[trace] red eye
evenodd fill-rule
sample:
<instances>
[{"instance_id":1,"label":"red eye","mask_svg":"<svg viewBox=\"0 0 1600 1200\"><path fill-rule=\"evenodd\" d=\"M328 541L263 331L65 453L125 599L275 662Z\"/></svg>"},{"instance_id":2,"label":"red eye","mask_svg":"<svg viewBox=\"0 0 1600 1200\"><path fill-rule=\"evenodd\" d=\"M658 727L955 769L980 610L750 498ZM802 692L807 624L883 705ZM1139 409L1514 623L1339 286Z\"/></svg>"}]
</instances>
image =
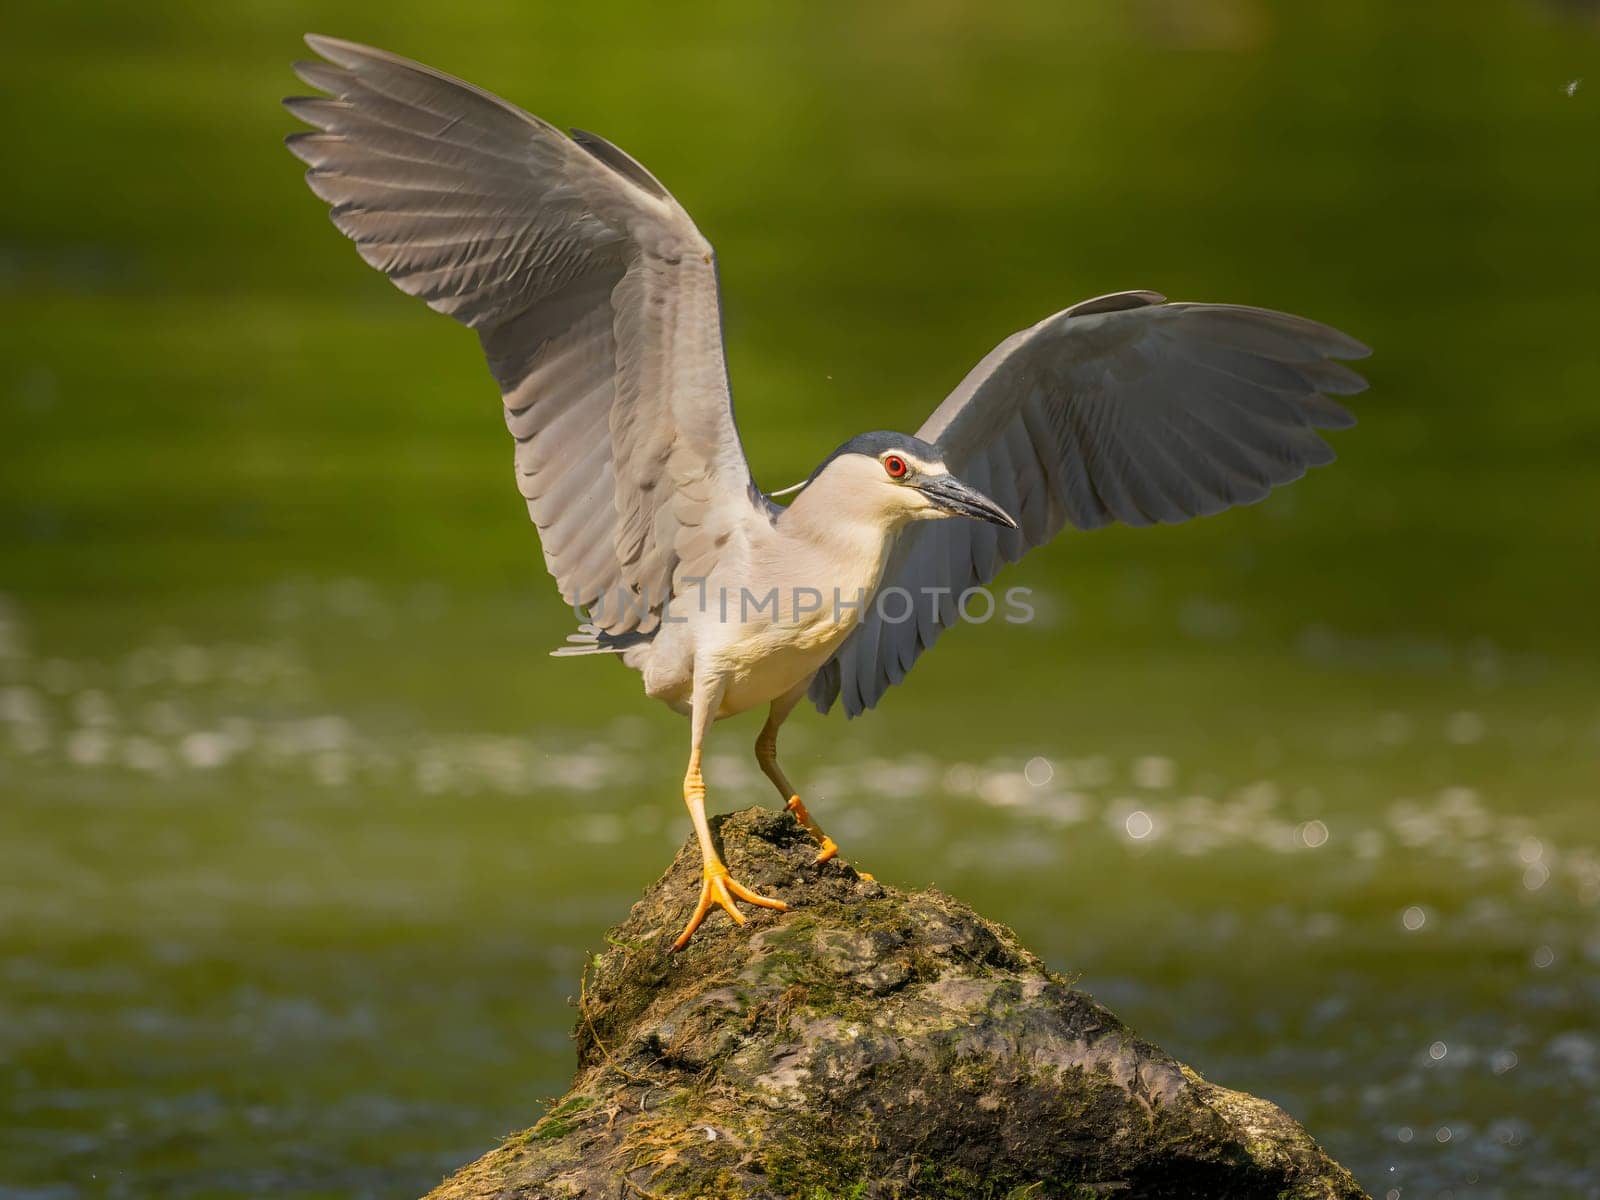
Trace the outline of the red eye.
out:
<instances>
[{"instance_id":1,"label":"red eye","mask_svg":"<svg viewBox=\"0 0 1600 1200\"><path fill-rule=\"evenodd\" d=\"M883 464L889 476L895 479L903 478L907 472L907 465L904 459L896 455L889 455L883 460Z\"/></svg>"}]
</instances>

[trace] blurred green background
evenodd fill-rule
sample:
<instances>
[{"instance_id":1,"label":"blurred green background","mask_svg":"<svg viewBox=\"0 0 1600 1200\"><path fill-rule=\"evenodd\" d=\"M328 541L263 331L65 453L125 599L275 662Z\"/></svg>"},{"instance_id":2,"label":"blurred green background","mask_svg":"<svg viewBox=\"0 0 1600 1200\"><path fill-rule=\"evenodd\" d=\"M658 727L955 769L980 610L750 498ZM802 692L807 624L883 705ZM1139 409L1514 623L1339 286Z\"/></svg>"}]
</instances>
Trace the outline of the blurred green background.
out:
<instances>
[{"instance_id":1,"label":"blurred green background","mask_svg":"<svg viewBox=\"0 0 1600 1200\"><path fill-rule=\"evenodd\" d=\"M8 177L0 213L0 1196L389 1196L419 1193L563 1090L578 966L687 833L677 795L687 730L614 663L544 657L570 630L514 487L498 399L470 334L391 289L332 229L281 143L305 29L376 43L466 77L556 122L598 130L650 165L719 248L734 391L757 481L779 488L862 428L912 428L999 338L1079 298L1126 288L1284 308L1331 322L1376 347L1339 462L1255 508L1177 528L1070 535L1001 578L1033 589L1041 620L953 634L867 719L800 715L786 730L786 765L845 852L895 884L939 884L1001 920L1149 1035L1215 1079L1283 1102L1378 1196L1598 1196L1592 1132L1600 1123L1600 353L1600 120L1595 7L1541 0L1442 5L1194 0L778 6L281 3L32 4L8 13L0 49ZM713 808L772 800L749 760L757 716L714 730Z\"/></svg>"}]
</instances>

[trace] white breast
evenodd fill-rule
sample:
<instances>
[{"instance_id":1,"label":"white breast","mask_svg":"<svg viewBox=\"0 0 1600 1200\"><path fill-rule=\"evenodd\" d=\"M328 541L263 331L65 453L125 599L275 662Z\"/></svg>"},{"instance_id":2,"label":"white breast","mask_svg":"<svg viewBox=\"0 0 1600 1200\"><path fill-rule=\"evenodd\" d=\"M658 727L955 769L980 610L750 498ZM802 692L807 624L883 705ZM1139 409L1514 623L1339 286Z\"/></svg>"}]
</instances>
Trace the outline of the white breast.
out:
<instances>
[{"instance_id":1,"label":"white breast","mask_svg":"<svg viewBox=\"0 0 1600 1200\"><path fill-rule=\"evenodd\" d=\"M776 528L770 542L754 548L749 564L739 574L740 586L725 586L713 578L707 600L713 627L697 629L696 648L716 647L710 658L728 683L719 715L726 716L772 701L810 679L854 629L873 600L887 558L888 531L871 523L844 521L832 523L821 540L804 528Z\"/></svg>"}]
</instances>

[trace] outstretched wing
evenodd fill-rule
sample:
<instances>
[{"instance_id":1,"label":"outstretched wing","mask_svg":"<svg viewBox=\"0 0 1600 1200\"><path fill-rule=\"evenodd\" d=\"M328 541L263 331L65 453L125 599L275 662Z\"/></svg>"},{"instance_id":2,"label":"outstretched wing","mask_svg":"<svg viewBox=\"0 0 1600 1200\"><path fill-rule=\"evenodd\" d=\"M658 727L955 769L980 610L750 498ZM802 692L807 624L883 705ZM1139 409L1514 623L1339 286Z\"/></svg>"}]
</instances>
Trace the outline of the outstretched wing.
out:
<instances>
[{"instance_id":1,"label":"outstretched wing","mask_svg":"<svg viewBox=\"0 0 1600 1200\"><path fill-rule=\"evenodd\" d=\"M289 110L319 131L292 135L287 144L309 166L306 180L365 259L403 290L476 330L504 400L506 422L514 438L517 481L541 538L546 564L568 602L590 609L592 624L609 633L654 629L676 575L706 575L714 558L766 513L749 473L733 417L724 357L714 255L688 215L648 171L604 139L575 130L572 138L493 95L409 60L348 42L311 35L306 41L328 61L296 64L300 78L329 95L286 100Z\"/></svg>"},{"instance_id":2,"label":"outstretched wing","mask_svg":"<svg viewBox=\"0 0 1600 1200\"><path fill-rule=\"evenodd\" d=\"M1155 292L1128 292L1085 301L1005 340L976 366L922 427L917 436L938 445L950 470L991 496L1019 521L1016 530L959 518L912 525L893 555L882 586L908 589L916 601L914 619L889 624L872 612L817 675L809 695L823 712L840 698L850 716L872 707L957 617L957 596L990 581L1004 565L1054 537L1068 523L1089 530L1117 521L1132 525L1178 522L1256 501L1335 456L1316 431L1350 426L1355 419L1328 396L1356 394L1367 386L1359 375L1334 360L1365 357L1369 349L1328 326L1283 313L1231 305L1168 303Z\"/></svg>"}]
</instances>

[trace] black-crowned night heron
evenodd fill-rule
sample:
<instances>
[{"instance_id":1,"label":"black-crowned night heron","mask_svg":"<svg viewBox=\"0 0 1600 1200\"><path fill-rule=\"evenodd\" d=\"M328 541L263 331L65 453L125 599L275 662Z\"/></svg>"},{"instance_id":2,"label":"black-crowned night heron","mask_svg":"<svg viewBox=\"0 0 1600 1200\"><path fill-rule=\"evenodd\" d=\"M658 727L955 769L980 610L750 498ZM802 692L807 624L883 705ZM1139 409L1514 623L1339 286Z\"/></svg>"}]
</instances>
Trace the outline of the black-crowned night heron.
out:
<instances>
[{"instance_id":1,"label":"black-crowned night heron","mask_svg":"<svg viewBox=\"0 0 1600 1200\"><path fill-rule=\"evenodd\" d=\"M843 443L781 507L755 486L736 430L724 357L716 269L711 246L664 187L630 156L594 134L561 131L478 88L377 49L313 35L307 41L326 61L297 65L299 76L328 95L285 101L314 131L287 139L337 226L396 286L478 331L515 441L516 477L561 593L588 621L561 654L614 653L642 675L646 693L691 718L690 754L682 791L704 856L702 897L676 945L684 945L715 903L742 924L736 901L784 909L732 879L708 831L700 754L710 722L768 704L755 752L761 768L829 858L836 852L776 762L777 730L803 696L854 715L873 706L958 616L959 599L1065 527L1178 522L1253 501L1334 457L1316 430L1349 426L1353 418L1327 396L1359 393L1365 381L1334 359L1366 356L1363 345L1327 326L1278 312L1228 305L1171 302L1142 290L1082 302L1006 339L975 367L914 435L870 433Z\"/></svg>"}]
</instances>

